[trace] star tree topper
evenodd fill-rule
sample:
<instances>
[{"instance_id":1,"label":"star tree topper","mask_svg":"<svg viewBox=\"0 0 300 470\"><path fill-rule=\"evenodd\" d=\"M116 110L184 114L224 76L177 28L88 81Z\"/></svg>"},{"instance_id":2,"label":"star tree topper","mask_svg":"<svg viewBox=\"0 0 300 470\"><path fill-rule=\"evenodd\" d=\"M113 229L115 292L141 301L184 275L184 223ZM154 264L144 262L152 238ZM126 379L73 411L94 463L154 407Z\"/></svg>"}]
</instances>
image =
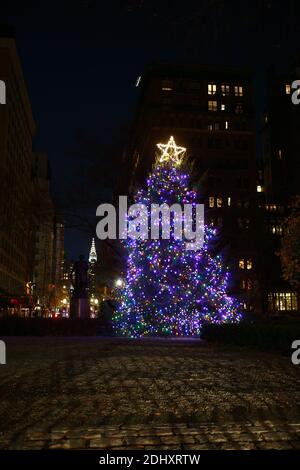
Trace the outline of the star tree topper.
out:
<instances>
[{"instance_id":1,"label":"star tree topper","mask_svg":"<svg viewBox=\"0 0 300 470\"><path fill-rule=\"evenodd\" d=\"M179 166L182 162L184 158L186 150L186 148L182 147L176 145L174 138L171 136L167 144L158 143L157 146L160 150L162 152L160 156L159 157L159 162L162 163L166 161L171 161L177 166Z\"/></svg>"}]
</instances>

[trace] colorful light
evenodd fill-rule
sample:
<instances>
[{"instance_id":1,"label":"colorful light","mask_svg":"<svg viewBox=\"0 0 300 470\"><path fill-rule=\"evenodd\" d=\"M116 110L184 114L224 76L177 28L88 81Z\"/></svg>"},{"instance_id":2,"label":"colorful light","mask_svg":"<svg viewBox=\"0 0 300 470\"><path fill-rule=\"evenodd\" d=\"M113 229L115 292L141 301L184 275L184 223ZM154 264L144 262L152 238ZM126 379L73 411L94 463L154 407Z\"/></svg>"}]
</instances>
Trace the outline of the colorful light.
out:
<instances>
[{"instance_id":1,"label":"colorful light","mask_svg":"<svg viewBox=\"0 0 300 470\"><path fill-rule=\"evenodd\" d=\"M171 239L128 239L124 241L128 253L126 280L119 290L119 307L113 319L115 329L118 334L134 337L155 335L198 336L204 322L216 323L235 322L240 320L240 307L236 300L227 295L229 274L223 267L220 256L211 254L211 243L215 238L216 230L211 227L205 226L204 246L198 251L186 250L185 240L175 239L171 223ZM158 158L148 179L146 188L138 191L135 198L135 203L143 203L148 209L149 216L152 203L161 204L165 203L170 206L175 202L183 204L197 204L197 195L195 191L190 190L188 169L181 158L183 147L177 147L172 136L167 145L159 144L163 158ZM180 150L180 154L176 154L175 148Z\"/></svg>"}]
</instances>

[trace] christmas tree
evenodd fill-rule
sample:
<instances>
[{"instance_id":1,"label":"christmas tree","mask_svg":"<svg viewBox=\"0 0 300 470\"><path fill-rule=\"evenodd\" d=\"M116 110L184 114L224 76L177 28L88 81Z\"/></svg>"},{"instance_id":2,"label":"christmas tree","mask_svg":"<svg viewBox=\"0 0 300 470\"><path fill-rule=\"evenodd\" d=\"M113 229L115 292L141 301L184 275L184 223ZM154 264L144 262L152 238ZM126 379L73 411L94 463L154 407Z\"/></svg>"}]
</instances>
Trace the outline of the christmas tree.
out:
<instances>
[{"instance_id":1,"label":"christmas tree","mask_svg":"<svg viewBox=\"0 0 300 470\"><path fill-rule=\"evenodd\" d=\"M204 226L204 242L199 250L187 249L185 240L176 238L173 218L170 224L170 234L168 240L161 237L154 239L128 239L124 242L128 253L126 281L119 293L119 307L113 319L115 329L118 334L134 337L152 335L199 336L203 322L219 323L236 322L240 320L239 305L235 300L227 295L229 273L224 269L220 255L213 256L210 252L211 243L215 236L213 227ZM150 217L152 204L167 204L171 207L174 203L195 205L197 201L197 193L190 189L190 177L183 147L177 147L172 136L166 145L158 144L161 154L157 158L152 172L147 181L146 188L138 191L135 198L135 203L144 204L147 208Z\"/></svg>"}]
</instances>

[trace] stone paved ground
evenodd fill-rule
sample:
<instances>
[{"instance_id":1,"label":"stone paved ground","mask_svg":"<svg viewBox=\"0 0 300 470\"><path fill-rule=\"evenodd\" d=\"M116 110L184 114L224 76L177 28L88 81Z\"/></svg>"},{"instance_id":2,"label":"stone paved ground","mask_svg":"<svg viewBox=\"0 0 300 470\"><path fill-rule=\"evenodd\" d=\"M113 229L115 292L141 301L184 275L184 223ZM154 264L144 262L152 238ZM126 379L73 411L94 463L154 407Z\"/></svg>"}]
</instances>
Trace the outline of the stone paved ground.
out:
<instances>
[{"instance_id":1,"label":"stone paved ground","mask_svg":"<svg viewBox=\"0 0 300 470\"><path fill-rule=\"evenodd\" d=\"M266 448L285 449L300 448L300 366L293 366L289 358L272 353L255 352L241 349L207 345L198 340L162 339L130 340L86 337L82 338L6 338L7 348L7 365L0 367L0 448L30 449L34 448L189 449L255 449Z\"/></svg>"}]
</instances>

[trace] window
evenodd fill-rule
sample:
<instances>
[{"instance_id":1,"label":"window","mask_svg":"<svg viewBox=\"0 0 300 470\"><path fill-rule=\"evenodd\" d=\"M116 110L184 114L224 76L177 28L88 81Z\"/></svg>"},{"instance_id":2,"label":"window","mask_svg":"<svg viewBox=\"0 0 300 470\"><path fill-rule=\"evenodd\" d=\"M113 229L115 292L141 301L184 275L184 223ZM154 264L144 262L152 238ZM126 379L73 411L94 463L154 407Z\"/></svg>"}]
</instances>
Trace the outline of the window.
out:
<instances>
[{"instance_id":1,"label":"window","mask_svg":"<svg viewBox=\"0 0 300 470\"><path fill-rule=\"evenodd\" d=\"M215 202L215 198L213 197L209 197L209 207L212 208L214 207Z\"/></svg>"},{"instance_id":2,"label":"window","mask_svg":"<svg viewBox=\"0 0 300 470\"><path fill-rule=\"evenodd\" d=\"M225 111L225 104L221 104L221 111Z\"/></svg>"},{"instance_id":3,"label":"window","mask_svg":"<svg viewBox=\"0 0 300 470\"><path fill-rule=\"evenodd\" d=\"M243 112L243 105L241 103L237 103L235 106L235 113L238 114L242 114Z\"/></svg>"},{"instance_id":4,"label":"window","mask_svg":"<svg viewBox=\"0 0 300 470\"><path fill-rule=\"evenodd\" d=\"M248 280L241 280L240 287L245 290L245 289L250 290L253 288L253 283L251 279L246 279Z\"/></svg>"},{"instance_id":5,"label":"window","mask_svg":"<svg viewBox=\"0 0 300 470\"><path fill-rule=\"evenodd\" d=\"M228 130L229 128L229 122L227 121L225 121L225 130Z\"/></svg>"},{"instance_id":6,"label":"window","mask_svg":"<svg viewBox=\"0 0 300 470\"><path fill-rule=\"evenodd\" d=\"M214 127L215 130L219 130L220 128L220 124L217 122L215 122Z\"/></svg>"},{"instance_id":7,"label":"window","mask_svg":"<svg viewBox=\"0 0 300 470\"><path fill-rule=\"evenodd\" d=\"M213 129L213 124L211 123L209 123L208 126L207 125L209 131L212 131Z\"/></svg>"},{"instance_id":8,"label":"window","mask_svg":"<svg viewBox=\"0 0 300 470\"><path fill-rule=\"evenodd\" d=\"M231 206L231 197L229 197L228 196L227 201L228 206Z\"/></svg>"},{"instance_id":9,"label":"window","mask_svg":"<svg viewBox=\"0 0 300 470\"><path fill-rule=\"evenodd\" d=\"M235 86L234 87L234 92L235 96L243 96L243 87L239 85Z\"/></svg>"},{"instance_id":10,"label":"window","mask_svg":"<svg viewBox=\"0 0 300 470\"><path fill-rule=\"evenodd\" d=\"M217 203L216 204L218 208L221 208L222 206L222 198L217 198Z\"/></svg>"},{"instance_id":11,"label":"window","mask_svg":"<svg viewBox=\"0 0 300 470\"><path fill-rule=\"evenodd\" d=\"M252 268L252 261L251 259L247 259L246 262L246 264L247 270L251 270Z\"/></svg>"},{"instance_id":12,"label":"window","mask_svg":"<svg viewBox=\"0 0 300 470\"><path fill-rule=\"evenodd\" d=\"M263 192L264 192L264 187L260 185L257 185L257 192L260 192L258 193Z\"/></svg>"},{"instance_id":13,"label":"window","mask_svg":"<svg viewBox=\"0 0 300 470\"><path fill-rule=\"evenodd\" d=\"M230 93L230 86L228 85L221 85L221 92L223 96L228 96Z\"/></svg>"},{"instance_id":14,"label":"window","mask_svg":"<svg viewBox=\"0 0 300 470\"><path fill-rule=\"evenodd\" d=\"M244 258L239 260L239 267L240 269L244 269L251 270L252 268L252 259L244 259Z\"/></svg>"},{"instance_id":15,"label":"window","mask_svg":"<svg viewBox=\"0 0 300 470\"><path fill-rule=\"evenodd\" d=\"M291 92L291 88L290 84L286 84L285 87L285 92L288 96Z\"/></svg>"},{"instance_id":16,"label":"window","mask_svg":"<svg viewBox=\"0 0 300 470\"><path fill-rule=\"evenodd\" d=\"M163 80L162 83L162 90L165 91L172 91L173 89L173 82L170 80Z\"/></svg>"},{"instance_id":17,"label":"window","mask_svg":"<svg viewBox=\"0 0 300 470\"><path fill-rule=\"evenodd\" d=\"M208 94L211 95L215 95L216 93L216 84L210 84L212 83L208 84Z\"/></svg>"},{"instance_id":18,"label":"window","mask_svg":"<svg viewBox=\"0 0 300 470\"><path fill-rule=\"evenodd\" d=\"M278 159L281 160L282 158L282 151L280 148L278 151Z\"/></svg>"},{"instance_id":19,"label":"window","mask_svg":"<svg viewBox=\"0 0 300 470\"><path fill-rule=\"evenodd\" d=\"M201 87L201 83L196 81L191 81L189 84L189 88L193 90L199 90Z\"/></svg>"},{"instance_id":20,"label":"window","mask_svg":"<svg viewBox=\"0 0 300 470\"><path fill-rule=\"evenodd\" d=\"M283 233L283 228L281 224L272 224L270 228L271 234L276 235L277 235L281 236Z\"/></svg>"},{"instance_id":21,"label":"window","mask_svg":"<svg viewBox=\"0 0 300 470\"><path fill-rule=\"evenodd\" d=\"M208 103L208 110L211 111L217 111L217 101L215 101L209 100Z\"/></svg>"},{"instance_id":22,"label":"window","mask_svg":"<svg viewBox=\"0 0 300 470\"><path fill-rule=\"evenodd\" d=\"M269 310L288 311L296 311L298 308L298 301L296 293L292 292L276 292L274 293L269 293L268 296L268 304Z\"/></svg>"}]
</instances>

